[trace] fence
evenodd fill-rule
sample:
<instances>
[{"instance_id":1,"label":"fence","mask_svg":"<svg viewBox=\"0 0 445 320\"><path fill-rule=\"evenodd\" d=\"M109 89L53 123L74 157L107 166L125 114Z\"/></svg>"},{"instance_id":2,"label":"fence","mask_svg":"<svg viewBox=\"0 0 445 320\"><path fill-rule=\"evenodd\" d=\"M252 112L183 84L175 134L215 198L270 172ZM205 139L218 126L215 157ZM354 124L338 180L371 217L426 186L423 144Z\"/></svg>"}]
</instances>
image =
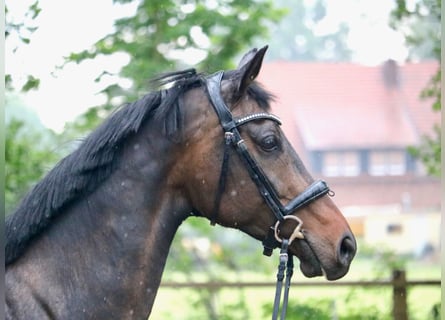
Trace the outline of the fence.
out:
<instances>
[{"instance_id":1,"label":"fence","mask_svg":"<svg viewBox=\"0 0 445 320\"><path fill-rule=\"evenodd\" d=\"M315 287L319 286L340 287L348 286L349 287L357 286L362 287L369 287L392 286L392 315L394 320L408 320L407 289L408 287L417 286L441 286L441 280L407 280L405 270L393 270L391 279L385 280L355 281L321 282L293 282L292 284L299 287ZM274 282L235 282L231 283L227 282L163 282L160 287L169 288L184 288L197 289L218 290L224 288L234 288L275 287L276 283Z\"/></svg>"}]
</instances>

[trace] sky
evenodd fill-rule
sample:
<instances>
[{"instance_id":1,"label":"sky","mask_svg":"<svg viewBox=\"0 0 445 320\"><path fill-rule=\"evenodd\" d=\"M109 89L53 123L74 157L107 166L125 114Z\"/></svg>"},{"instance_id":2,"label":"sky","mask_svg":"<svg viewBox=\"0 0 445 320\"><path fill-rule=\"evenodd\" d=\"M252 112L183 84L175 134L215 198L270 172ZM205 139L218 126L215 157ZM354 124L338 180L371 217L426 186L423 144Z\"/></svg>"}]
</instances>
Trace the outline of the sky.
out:
<instances>
[{"instance_id":1,"label":"sky","mask_svg":"<svg viewBox=\"0 0 445 320\"><path fill-rule=\"evenodd\" d=\"M136 4L124 5L113 5L111 0L79 0L75 1L61 0L39 0L42 10L35 23L39 29L32 35L30 45L22 46L12 55L11 50L18 42L10 36L6 44L6 61L5 65L6 73L11 73L17 86L24 83L26 74L31 74L41 79L40 90L29 92L22 97L24 104L36 112L44 125L61 133L66 122L72 120L90 107L104 102L104 97L97 93L108 84L106 83L97 84L94 80L104 68L117 72L128 61L126 56L118 54L110 57L84 62L79 65L68 64L61 70L56 67L63 65L64 57L73 52L78 52L91 47L98 39L113 31L113 21L117 18L133 14ZM353 62L368 65L376 65L390 58L403 62L407 56L407 52L402 35L389 28L388 23L389 12L396 1L356 0L327 0L327 17L316 31L321 35L336 27L340 22L345 21L350 25L348 43L353 52ZM22 17L33 0L10 1L5 1L11 17ZM309 4L314 0L304 0Z\"/></svg>"}]
</instances>

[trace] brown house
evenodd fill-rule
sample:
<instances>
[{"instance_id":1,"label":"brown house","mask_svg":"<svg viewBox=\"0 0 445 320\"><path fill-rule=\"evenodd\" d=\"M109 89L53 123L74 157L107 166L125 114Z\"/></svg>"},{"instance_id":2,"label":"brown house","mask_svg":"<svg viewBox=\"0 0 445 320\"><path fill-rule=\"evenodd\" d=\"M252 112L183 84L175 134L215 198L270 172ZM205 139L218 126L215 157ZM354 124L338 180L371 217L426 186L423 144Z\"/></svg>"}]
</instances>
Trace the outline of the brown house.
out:
<instances>
[{"instance_id":1,"label":"brown house","mask_svg":"<svg viewBox=\"0 0 445 320\"><path fill-rule=\"evenodd\" d=\"M336 193L335 202L342 207L368 207L398 206L402 212L439 210L441 200L440 181L425 175L422 165L407 152L407 146L419 145L422 135L431 133L434 124L440 124L440 113L433 113L430 101L419 100L419 94L439 67L436 62L409 63L399 66L391 59L381 66L372 67L346 63L274 62L264 64L260 77L260 82L277 96L277 100L273 106L273 112L282 118L284 130L302 159L314 176L325 179Z\"/></svg>"}]
</instances>

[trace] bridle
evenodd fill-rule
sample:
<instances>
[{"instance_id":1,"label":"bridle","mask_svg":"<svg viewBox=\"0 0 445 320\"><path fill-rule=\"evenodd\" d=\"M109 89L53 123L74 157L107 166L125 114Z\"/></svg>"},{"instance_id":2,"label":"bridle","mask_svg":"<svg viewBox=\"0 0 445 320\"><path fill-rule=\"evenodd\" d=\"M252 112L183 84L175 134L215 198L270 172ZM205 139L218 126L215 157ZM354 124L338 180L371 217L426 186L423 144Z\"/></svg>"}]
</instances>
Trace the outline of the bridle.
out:
<instances>
[{"instance_id":1,"label":"bridle","mask_svg":"<svg viewBox=\"0 0 445 320\"><path fill-rule=\"evenodd\" d=\"M287 268L284 297L281 315L281 319L285 319L291 277L293 272L293 256L288 254L288 247L294 239L305 239L301 229L303 223L301 219L291 214L300 208L317 199L331 192L325 181L319 180L315 182L285 205L282 204L272 184L256 161L249 152L246 145L237 128L251 121L262 120L271 120L281 125L279 118L267 113L256 113L238 119L234 119L229 109L226 105L221 95L221 82L224 74L222 70L206 78L205 84L208 96L214 109L217 114L224 133L225 142L223 159L218 187L215 199L211 224L214 225L218 214L221 198L225 188L230 147L234 148L242 160L252 180L256 185L260 194L275 216L277 222L270 227L268 236L263 241L264 255L270 256L274 249L281 246L280 259L277 276L277 285L272 319L277 319L280 303L285 269ZM295 220L298 224L291 236L287 240L279 237L279 224L288 219Z\"/></svg>"},{"instance_id":2,"label":"bridle","mask_svg":"<svg viewBox=\"0 0 445 320\"><path fill-rule=\"evenodd\" d=\"M279 118L273 115L265 113L258 113L246 116L239 119L234 119L229 109L226 105L220 93L220 84L224 73L221 71L209 76L206 80L206 87L209 98L218 116L219 120L224 132L225 142L225 147L221 172L215 202L212 223L214 225L218 212L221 195L224 191L226 175L228 158L228 150L230 146L233 146L242 160L251 178L256 185L261 195L275 216L277 221L275 225L271 227L273 237L275 241L270 241L268 236L263 243L265 249L264 254L268 256L272 255L272 250L277 247L277 242L282 242L278 235L278 227L280 223L289 218L296 220L299 224L297 231L300 231L302 222L299 218L290 214L302 207L324 195L331 192L325 181L320 180L316 181L285 205L282 204L272 184L256 161L250 154L244 141L239 132L238 127L252 121L261 119L273 121L281 125ZM295 238L301 238L303 234L294 231Z\"/></svg>"}]
</instances>

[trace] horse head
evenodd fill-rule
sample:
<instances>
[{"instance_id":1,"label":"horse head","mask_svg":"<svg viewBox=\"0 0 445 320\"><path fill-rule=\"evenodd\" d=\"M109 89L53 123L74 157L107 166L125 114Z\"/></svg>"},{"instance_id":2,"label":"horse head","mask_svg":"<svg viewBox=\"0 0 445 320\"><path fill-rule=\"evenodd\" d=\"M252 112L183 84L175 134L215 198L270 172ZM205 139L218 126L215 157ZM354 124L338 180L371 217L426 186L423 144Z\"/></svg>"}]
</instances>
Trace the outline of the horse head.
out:
<instances>
[{"instance_id":1,"label":"horse head","mask_svg":"<svg viewBox=\"0 0 445 320\"><path fill-rule=\"evenodd\" d=\"M237 69L223 72L206 78L206 87L190 90L185 100L187 116L194 119L194 125L188 128L182 163L184 175L183 183L195 213L206 217L210 220L224 226L238 229L259 240L271 243L271 232L276 246L283 239L292 239L288 251L299 258L301 271L308 277L324 275L330 280L341 278L346 274L356 251L356 241L343 215L331 199L329 190L325 184L315 183L281 129L279 119L269 113L269 103L274 97L254 81L260 71L266 48L252 50L243 57ZM297 203L305 193L303 203Z\"/></svg>"}]
</instances>

